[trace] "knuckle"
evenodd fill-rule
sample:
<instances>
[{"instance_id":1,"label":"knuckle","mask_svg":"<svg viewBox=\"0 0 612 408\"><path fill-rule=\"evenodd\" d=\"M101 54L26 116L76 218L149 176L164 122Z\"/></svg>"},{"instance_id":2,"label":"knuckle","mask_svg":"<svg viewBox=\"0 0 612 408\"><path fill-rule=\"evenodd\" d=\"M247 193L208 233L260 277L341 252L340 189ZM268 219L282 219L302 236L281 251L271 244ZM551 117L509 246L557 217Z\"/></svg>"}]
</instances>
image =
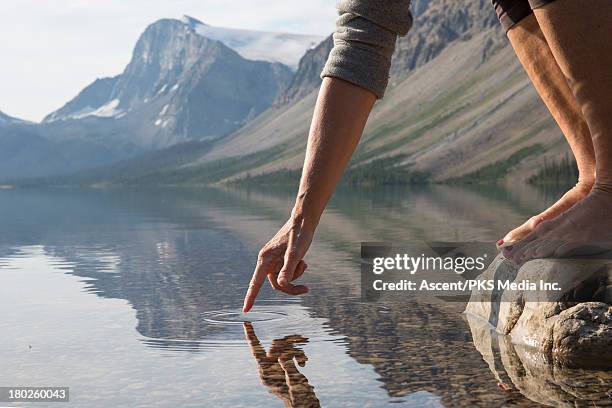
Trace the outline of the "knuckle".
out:
<instances>
[{"instance_id":1,"label":"knuckle","mask_svg":"<svg viewBox=\"0 0 612 408\"><path fill-rule=\"evenodd\" d=\"M276 248L269 247L265 247L260 250L258 257L258 265L268 264L270 266L276 265L280 262L282 262L282 256Z\"/></svg>"},{"instance_id":2,"label":"knuckle","mask_svg":"<svg viewBox=\"0 0 612 408\"><path fill-rule=\"evenodd\" d=\"M269 261L272 255L272 251L270 248L266 247L265 247L261 249L258 254L258 260L263 263L264 262Z\"/></svg>"}]
</instances>

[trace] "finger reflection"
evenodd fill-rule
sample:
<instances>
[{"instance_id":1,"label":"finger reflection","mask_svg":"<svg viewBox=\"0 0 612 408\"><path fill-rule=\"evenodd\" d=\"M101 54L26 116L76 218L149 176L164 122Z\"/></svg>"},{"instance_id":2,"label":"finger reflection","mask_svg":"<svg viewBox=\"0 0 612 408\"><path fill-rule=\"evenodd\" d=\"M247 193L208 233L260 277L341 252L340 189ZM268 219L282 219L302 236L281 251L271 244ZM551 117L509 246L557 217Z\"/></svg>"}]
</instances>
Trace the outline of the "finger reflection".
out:
<instances>
[{"instance_id":1,"label":"finger reflection","mask_svg":"<svg viewBox=\"0 0 612 408\"><path fill-rule=\"evenodd\" d=\"M301 347L308 342L308 338L298 335L286 336L280 339L275 339L267 352L262 345L256 335L251 322L243 322L245 337L257 362L261 381L270 391L284 402L285 406L294 408L301 407L321 407L312 386L308 383L308 379L298 370L297 366L304 367L308 359Z\"/></svg>"}]
</instances>

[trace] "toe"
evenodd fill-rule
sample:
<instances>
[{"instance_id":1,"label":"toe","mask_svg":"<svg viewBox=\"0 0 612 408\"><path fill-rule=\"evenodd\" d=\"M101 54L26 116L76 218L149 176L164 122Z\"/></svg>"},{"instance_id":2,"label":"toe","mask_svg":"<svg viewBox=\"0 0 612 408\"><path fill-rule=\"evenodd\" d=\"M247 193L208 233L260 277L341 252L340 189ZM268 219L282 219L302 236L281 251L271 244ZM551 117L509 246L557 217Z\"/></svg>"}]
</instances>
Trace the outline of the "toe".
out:
<instances>
[{"instance_id":1,"label":"toe","mask_svg":"<svg viewBox=\"0 0 612 408\"><path fill-rule=\"evenodd\" d=\"M522 255L525 248L528 243L523 241L519 241L519 242L507 247L502 248L502 252L505 257L516 265L520 265L520 258Z\"/></svg>"},{"instance_id":2,"label":"toe","mask_svg":"<svg viewBox=\"0 0 612 408\"><path fill-rule=\"evenodd\" d=\"M512 252L513 248L514 250L514 245L511 245L507 246L501 246L500 249L503 255L506 259L510 259Z\"/></svg>"},{"instance_id":3,"label":"toe","mask_svg":"<svg viewBox=\"0 0 612 408\"><path fill-rule=\"evenodd\" d=\"M547 234L553 229L554 223L550 221L541 221L534 230L527 235L520 241L508 247L503 252L505 257L518 265L521 265L529 260L537 258L537 250L540 246L539 244L531 245L537 241L547 241Z\"/></svg>"}]
</instances>

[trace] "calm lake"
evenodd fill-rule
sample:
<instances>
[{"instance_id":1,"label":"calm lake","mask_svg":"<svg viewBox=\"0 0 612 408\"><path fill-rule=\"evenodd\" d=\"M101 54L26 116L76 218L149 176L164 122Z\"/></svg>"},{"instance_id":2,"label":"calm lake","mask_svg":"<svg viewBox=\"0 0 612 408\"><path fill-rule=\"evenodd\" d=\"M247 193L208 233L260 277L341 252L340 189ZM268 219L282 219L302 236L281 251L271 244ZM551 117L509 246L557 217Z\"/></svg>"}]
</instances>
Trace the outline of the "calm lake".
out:
<instances>
[{"instance_id":1,"label":"calm lake","mask_svg":"<svg viewBox=\"0 0 612 408\"><path fill-rule=\"evenodd\" d=\"M70 407L376 407L391 406L400 407L605 406L601 390L611 390L610 373L563 369L532 361L483 331L473 330L462 313L464 304L439 302L428 304L407 297L365 304L360 298L360 241L492 241L551 202L558 192L545 193L527 186L512 192L499 187L466 188L433 186L425 187L338 191L332 200L306 261L310 264L304 279L312 293L296 299L264 289L246 325L240 311L244 290L251 276L258 250L287 219L293 200L293 191L261 191L257 189L71 190L0 190L0 334L1 386L70 386ZM60 403L20 405L60 407ZM491 353L483 352L482 343L490 344Z\"/></svg>"}]
</instances>

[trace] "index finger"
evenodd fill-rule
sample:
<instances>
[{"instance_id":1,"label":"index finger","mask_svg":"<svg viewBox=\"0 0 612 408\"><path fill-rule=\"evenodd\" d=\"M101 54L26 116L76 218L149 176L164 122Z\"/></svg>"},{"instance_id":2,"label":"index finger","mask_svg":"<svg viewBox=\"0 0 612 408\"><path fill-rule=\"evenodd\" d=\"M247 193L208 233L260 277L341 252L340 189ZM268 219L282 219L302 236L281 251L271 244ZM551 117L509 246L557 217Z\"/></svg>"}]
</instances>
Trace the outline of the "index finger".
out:
<instances>
[{"instance_id":1,"label":"index finger","mask_svg":"<svg viewBox=\"0 0 612 408\"><path fill-rule=\"evenodd\" d=\"M258 261L257 265L245 296L243 307L243 312L246 313L251 309L262 285L264 282L268 273L267 269L268 265L264 262L260 262Z\"/></svg>"},{"instance_id":2,"label":"index finger","mask_svg":"<svg viewBox=\"0 0 612 408\"><path fill-rule=\"evenodd\" d=\"M266 353L264 349L256 335L253 327L250 322L243 322L244 333L253 355L258 362L261 362L266 357Z\"/></svg>"}]
</instances>

